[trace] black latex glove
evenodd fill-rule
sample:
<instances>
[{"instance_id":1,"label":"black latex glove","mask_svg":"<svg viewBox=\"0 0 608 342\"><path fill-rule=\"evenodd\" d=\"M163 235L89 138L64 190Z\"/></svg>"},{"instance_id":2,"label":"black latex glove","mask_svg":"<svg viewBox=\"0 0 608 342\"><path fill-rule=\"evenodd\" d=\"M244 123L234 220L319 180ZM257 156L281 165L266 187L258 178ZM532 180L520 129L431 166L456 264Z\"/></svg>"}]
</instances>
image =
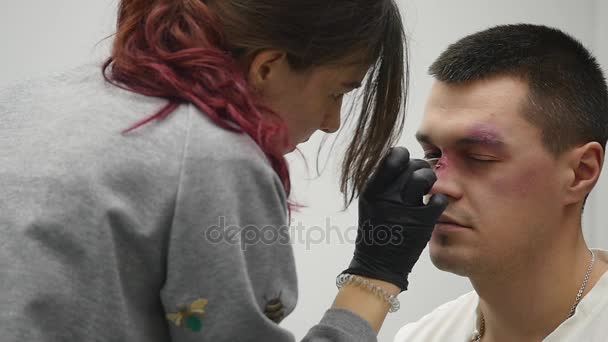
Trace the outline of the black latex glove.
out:
<instances>
[{"instance_id":1,"label":"black latex glove","mask_svg":"<svg viewBox=\"0 0 608 342\"><path fill-rule=\"evenodd\" d=\"M440 194L434 194L426 205L423 202L423 196L429 192L436 180L436 175L430 168L428 163L422 160L410 160L408 150L401 147L392 149L383 161L374 175L367 183L359 199L359 225L354 256L348 269L343 272L385 281L395 284L404 292L408 285L407 277L429 240L437 220L448 204L447 196Z\"/></svg>"}]
</instances>

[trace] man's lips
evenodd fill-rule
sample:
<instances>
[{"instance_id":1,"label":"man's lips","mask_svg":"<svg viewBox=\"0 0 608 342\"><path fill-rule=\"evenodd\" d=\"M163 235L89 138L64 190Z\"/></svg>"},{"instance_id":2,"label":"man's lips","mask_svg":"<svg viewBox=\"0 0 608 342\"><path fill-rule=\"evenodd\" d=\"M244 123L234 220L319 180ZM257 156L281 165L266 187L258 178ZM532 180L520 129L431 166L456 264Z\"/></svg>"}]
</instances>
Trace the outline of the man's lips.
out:
<instances>
[{"instance_id":1,"label":"man's lips","mask_svg":"<svg viewBox=\"0 0 608 342\"><path fill-rule=\"evenodd\" d=\"M457 228L455 227L468 228L470 229L471 227L449 216L444 214L437 220L436 224L448 227Z\"/></svg>"}]
</instances>

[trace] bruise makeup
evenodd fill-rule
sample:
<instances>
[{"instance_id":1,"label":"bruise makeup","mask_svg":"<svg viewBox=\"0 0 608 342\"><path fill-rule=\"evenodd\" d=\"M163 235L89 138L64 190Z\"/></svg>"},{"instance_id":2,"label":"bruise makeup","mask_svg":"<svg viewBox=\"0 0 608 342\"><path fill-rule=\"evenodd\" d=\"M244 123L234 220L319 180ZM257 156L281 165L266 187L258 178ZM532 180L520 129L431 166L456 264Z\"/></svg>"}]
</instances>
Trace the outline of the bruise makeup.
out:
<instances>
[{"instance_id":1,"label":"bruise makeup","mask_svg":"<svg viewBox=\"0 0 608 342\"><path fill-rule=\"evenodd\" d=\"M504 141L503 136L494 125L483 123L479 123L470 128L467 133L455 140L452 145L460 150L467 149L478 148L491 151L497 154L504 154L506 145ZM432 167L437 169L449 166L449 159L447 154L443 153L437 149L437 152L430 153L426 152L424 158ZM431 135L423 132L418 132L415 137L424 148L437 146Z\"/></svg>"},{"instance_id":2,"label":"bruise makeup","mask_svg":"<svg viewBox=\"0 0 608 342\"><path fill-rule=\"evenodd\" d=\"M464 144L480 145L486 147L490 147L494 149L503 150L505 145L504 140L502 136L496 127L492 125L483 123L484 124L477 124L472 127L469 133L465 138L461 139Z\"/></svg>"},{"instance_id":3,"label":"bruise makeup","mask_svg":"<svg viewBox=\"0 0 608 342\"><path fill-rule=\"evenodd\" d=\"M455 147L461 150L478 148L485 150L490 150L494 153L504 155L506 150L503 136L495 126L487 123L479 123L472 126L463 136L456 139L454 143ZM421 145L426 149L432 146L437 152L425 152L424 160L428 163L438 176L445 173L448 169L451 163L449 154L443 152L438 148L430 134L423 132L418 132L415 137ZM422 202L427 205L430 195L425 195Z\"/></svg>"}]
</instances>

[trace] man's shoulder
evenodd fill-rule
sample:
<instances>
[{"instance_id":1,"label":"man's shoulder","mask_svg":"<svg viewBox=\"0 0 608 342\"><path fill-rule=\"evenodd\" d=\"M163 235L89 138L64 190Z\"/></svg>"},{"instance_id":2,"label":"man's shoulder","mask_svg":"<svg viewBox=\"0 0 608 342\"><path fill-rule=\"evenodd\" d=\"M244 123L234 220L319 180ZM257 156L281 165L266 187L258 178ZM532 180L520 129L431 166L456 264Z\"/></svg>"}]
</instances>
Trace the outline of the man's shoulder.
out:
<instances>
[{"instance_id":1,"label":"man's shoulder","mask_svg":"<svg viewBox=\"0 0 608 342\"><path fill-rule=\"evenodd\" d=\"M395 337L394 342L398 342L423 341L427 342L438 341L447 341L447 337L451 341L461 341L460 336L469 336L475 327L476 314L476 310L478 303L478 297L474 290L440 306L416 322L408 323L399 330Z\"/></svg>"}]
</instances>

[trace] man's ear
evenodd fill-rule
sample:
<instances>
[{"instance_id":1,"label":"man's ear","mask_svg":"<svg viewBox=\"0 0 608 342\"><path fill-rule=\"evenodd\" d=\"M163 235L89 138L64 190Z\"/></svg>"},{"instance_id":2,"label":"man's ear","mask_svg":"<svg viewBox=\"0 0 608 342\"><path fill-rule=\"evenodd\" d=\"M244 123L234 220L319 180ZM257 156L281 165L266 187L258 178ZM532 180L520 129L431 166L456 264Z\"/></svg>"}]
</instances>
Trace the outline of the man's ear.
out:
<instances>
[{"instance_id":1,"label":"man's ear","mask_svg":"<svg viewBox=\"0 0 608 342\"><path fill-rule=\"evenodd\" d=\"M566 199L568 204L583 202L586 197L591 191L597 182L603 166L604 158L604 151L602 146L596 142L590 142L568 152L568 165L570 169L570 173L573 177L570 178L566 188L567 194Z\"/></svg>"},{"instance_id":2,"label":"man's ear","mask_svg":"<svg viewBox=\"0 0 608 342\"><path fill-rule=\"evenodd\" d=\"M251 60L248 70L248 82L255 91L263 94L273 80L280 78L285 71L285 67L289 67L286 53L278 50L262 50L255 55Z\"/></svg>"}]
</instances>

